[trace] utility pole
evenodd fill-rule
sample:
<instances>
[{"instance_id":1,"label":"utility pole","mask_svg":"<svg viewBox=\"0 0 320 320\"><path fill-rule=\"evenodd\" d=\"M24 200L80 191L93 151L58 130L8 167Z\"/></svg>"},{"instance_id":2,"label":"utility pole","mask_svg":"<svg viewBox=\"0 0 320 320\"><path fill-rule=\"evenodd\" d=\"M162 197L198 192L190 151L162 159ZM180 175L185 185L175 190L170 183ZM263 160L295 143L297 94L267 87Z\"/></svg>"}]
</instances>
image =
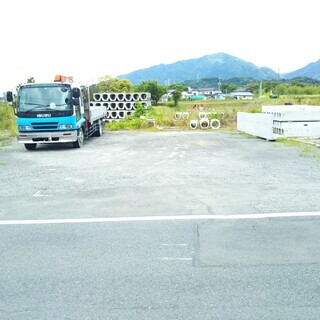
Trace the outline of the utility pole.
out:
<instances>
[{"instance_id":1,"label":"utility pole","mask_svg":"<svg viewBox=\"0 0 320 320\"><path fill-rule=\"evenodd\" d=\"M259 97L263 96L262 95L262 81L260 81L259 93Z\"/></svg>"}]
</instances>

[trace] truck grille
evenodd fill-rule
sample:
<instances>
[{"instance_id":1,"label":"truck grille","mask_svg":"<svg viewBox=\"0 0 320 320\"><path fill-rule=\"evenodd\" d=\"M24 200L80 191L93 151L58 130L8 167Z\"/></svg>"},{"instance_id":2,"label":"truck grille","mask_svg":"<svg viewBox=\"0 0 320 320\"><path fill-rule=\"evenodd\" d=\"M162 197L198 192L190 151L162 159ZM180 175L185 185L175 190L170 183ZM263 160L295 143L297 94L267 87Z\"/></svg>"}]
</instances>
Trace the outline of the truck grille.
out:
<instances>
[{"instance_id":1,"label":"truck grille","mask_svg":"<svg viewBox=\"0 0 320 320\"><path fill-rule=\"evenodd\" d=\"M31 124L34 130L48 130L57 129L58 127L58 122L38 122L40 123L35 122Z\"/></svg>"}]
</instances>

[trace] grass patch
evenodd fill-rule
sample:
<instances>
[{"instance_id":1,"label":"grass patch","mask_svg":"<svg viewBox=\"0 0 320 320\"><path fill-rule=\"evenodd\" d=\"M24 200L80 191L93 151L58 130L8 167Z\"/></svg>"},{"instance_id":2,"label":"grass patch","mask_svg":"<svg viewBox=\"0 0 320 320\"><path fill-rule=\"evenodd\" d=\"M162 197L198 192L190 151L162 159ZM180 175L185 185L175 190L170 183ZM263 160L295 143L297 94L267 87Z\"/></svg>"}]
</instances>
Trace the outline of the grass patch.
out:
<instances>
[{"instance_id":1,"label":"grass patch","mask_svg":"<svg viewBox=\"0 0 320 320\"><path fill-rule=\"evenodd\" d=\"M10 143L12 137L16 135L17 132L16 121L15 115L14 115L12 107L5 103L0 103L0 146L2 146L6 145Z\"/></svg>"},{"instance_id":2,"label":"grass patch","mask_svg":"<svg viewBox=\"0 0 320 320\"><path fill-rule=\"evenodd\" d=\"M320 149L317 147L294 139L286 138L280 138L275 141L289 147L293 147L297 149L298 150L301 157L311 157L315 158L320 159Z\"/></svg>"},{"instance_id":3,"label":"grass patch","mask_svg":"<svg viewBox=\"0 0 320 320\"><path fill-rule=\"evenodd\" d=\"M303 143L293 139L287 138L280 138L276 140L276 142L280 143L286 146L293 147L299 147L299 148L303 146L304 145Z\"/></svg>"}]
</instances>

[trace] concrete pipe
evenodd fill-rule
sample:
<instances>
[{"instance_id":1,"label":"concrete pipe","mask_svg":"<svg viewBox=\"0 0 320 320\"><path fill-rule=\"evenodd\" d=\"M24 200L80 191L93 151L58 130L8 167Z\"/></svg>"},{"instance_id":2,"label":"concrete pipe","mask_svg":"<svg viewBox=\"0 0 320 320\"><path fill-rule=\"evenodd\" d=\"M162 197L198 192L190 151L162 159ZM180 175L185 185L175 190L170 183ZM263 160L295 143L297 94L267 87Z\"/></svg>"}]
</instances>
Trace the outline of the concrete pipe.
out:
<instances>
[{"instance_id":1,"label":"concrete pipe","mask_svg":"<svg viewBox=\"0 0 320 320\"><path fill-rule=\"evenodd\" d=\"M120 118L124 118L126 115L127 114L123 111L119 111L118 113L118 117Z\"/></svg>"},{"instance_id":2,"label":"concrete pipe","mask_svg":"<svg viewBox=\"0 0 320 320\"><path fill-rule=\"evenodd\" d=\"M221 125L220 121L217 119L213 119L210 121L210 125L212 129L219 129Z\"/></svg>"},{"instance_id":3,"label":"concrete pipe","mask_svg":"<svg viewBox=\"0 0 320 320\"><path fill-rule=\"evenodd\" d=\"M132 94L130 93L126 93L124 99L125 97L125 101L131 101L132 99Z\"/></svg>"},{"instance_id":4,"label":"concrete pipe","mask_svg":"<svg viewBox=\"0 0 320 320\"><path fill-rule=\"evenodd\" d=\"M118 117L118 112L117 111L114 111L110 112L110 118L113 119L117 119Z\"/></svg>"},{"instance_id":5,"label":"concrete pipe","mask_svg":"<svg viewBox=\"0 0 320 320\"><path fill-rule=\"evenodd\" d=\"M109 101L109 94L107 93L102 93L102 101Z\"/></svg>"},{"instance_id":6,"label":"concrete pipe","mask_svg":"<svg viewBox=\"0 0 320 320\"><path fill-rule=\"evenodd\" d=\"M119 102L117 103L118 105L117 109L120 110L124 110L124 103L123 102Z\"/></svg>"},{"instance_id":7,"label":"concrete pipe","mask_svg":"<svg viewBox=\"0 0 320 320\"><path fill-rule=\"evenodd\" d=\"M200 128L203 129L208 129L210 125L210 122L208 118L202 118L200 121Z\"/></svg>"},{"instance_id":8,"label":"concrete pipe","mask_svg":"<svg viewBox=\"0 0 320 320\"><path fill-rule=\"evenodd\" d=\"M124 105L125 110L132 110L133 106L134 105L130 102L126 102Z\"/></svg>"},{"instance_id":9,"label":"concrete pipe","mask_svg":"<svg viewBox=\"0 0 320 320\"><path fill-rule=\"evenodd\" d=\"M182 112L176 112L175 114L175 118L176 120L180 120L182 117Z\"/></svg>"},{"instance_id":10,"label":"concrete pipe","mask_svg":"<svg viewBox=\"0 0 320 320\"><path fill-rule=\"evenodd\" d=\"M117 96L117 101L124 101L125 99L125 95L122 93L118 93Z\"/></svg>"},{"instance_id":11,"label":"concrete pipe","mask_svg":"<svg viewBox=\"0 0 320 320\"><path fill-rule=\"evenodd\" d=\"M190 123L190 128L194 130L197 129L198 125L198 120L191 120Z\"/></svg>"},{"instance_id":12,"label":"concrete pipe","mask_svg":"<svg viewBox=\"0 0 320 320\"><path fill-rule=\"evenodd\" d=\"M139 101L140 95L139 93L133 93L132 97L133 101Z\"/></svg>"},{"instance_id":13,"label":"concrete pipe","mask_svg":"<svg viewBox=\"0 0 320 320\"><path fill-rule=\"evenodd\" d=\"M110 96L110 101L116 101L117 99L117 94L115 93L110 93L109 98Z\"/></svg>"},{"instance_id":14,"label":"concrete pipe","mask_svg":"<svg viewBox=\"0 0 320 320\"><path fill-rule=\"evenodd\" d=\"M100 93L94 93L93 96L94 101L101 101L101 97L102 98Z\"/></svg>"},{"instance_id":15,"label":"concrete pipe","mask_svg":"<svg viewBox=\"0 0 320 320\"><path fill-rule=\"evenodd\" d=\"M107 119L111 117L110 114L110 112L108 110L106 113L106 116L105 116Z\"/></svg>"},{"instance_id":16,"label":"concrete pipe","mask_svg":"<svg viewBox=\"0 0 320 320\"><path fill-rule=\"evenodd\" d=\"M142 101L147 100L147 94L145 93L141 93L140 96L140 100Z\"/></svg>"},{"instance_id":17,"label":"concrete pipe","mask_svg":"<svg viewBox=\"0 0 320 320\"><path fill-rule=\"evenodd\" d=\"M141 102L141 105L145 108L143 109L148 109L148 104L145 102Z\"/></svg>"},{"instance_id":18,"label":"concrete pipe","mask_svg":"<svg viewBox=\"0 0 320 320\"><path fill-rule=\"evenodd\" d=\"M115 102L111 102L109 106L110 110L116 110L117 108L117 103Z\"/></svg>"},{"instance_id":19,"label":"concrete pipe","mask_svg":"<svg viewBox=\"0 0 320 320\"><path fill-rule=\"evenodd\" d=\"M200 120L204 118L206 118L206 112L199 112L198 116Z\"/></svg>"},{"instance_id":20,"label":"concrete pipe","mask_svg":"<svg viewBox=\"0 0 320 320\"><path fill-rule=\"evenodd\" d=\"M189 112L183 112L182 115L183 120L184 119L188 119L189 117Z\"/></svg>"}]
</instances>

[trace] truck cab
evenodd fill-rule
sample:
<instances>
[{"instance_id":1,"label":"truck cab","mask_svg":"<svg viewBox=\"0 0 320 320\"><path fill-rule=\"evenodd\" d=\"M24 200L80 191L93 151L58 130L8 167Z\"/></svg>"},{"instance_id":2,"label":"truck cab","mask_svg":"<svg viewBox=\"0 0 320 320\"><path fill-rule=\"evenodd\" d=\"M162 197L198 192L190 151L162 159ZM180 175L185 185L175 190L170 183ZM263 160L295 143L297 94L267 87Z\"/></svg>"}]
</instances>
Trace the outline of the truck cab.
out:
<instances>
[{"instance_id":1,"label":"truck cab","mask_svg":"<svg viewBox=\"0 0 320 320\"><path fill-rule=\"evenodd\" d=\"M32 150L36 149L37 144L50 143L63 143L72 142L74 147L79 148L83 147L84 139L94 134L98 135L102 135L102 122L106 113L101 110L93 120L90 108L89 88L86 86L73 84L70 77L56 76L55 81L51 83L31 83L20 86L15 100L11 92L7 92L7 101L13 102L17 119L18 131L17 138L19 143L23 143L28 150Z\"/></svg>"}]
</instances>

